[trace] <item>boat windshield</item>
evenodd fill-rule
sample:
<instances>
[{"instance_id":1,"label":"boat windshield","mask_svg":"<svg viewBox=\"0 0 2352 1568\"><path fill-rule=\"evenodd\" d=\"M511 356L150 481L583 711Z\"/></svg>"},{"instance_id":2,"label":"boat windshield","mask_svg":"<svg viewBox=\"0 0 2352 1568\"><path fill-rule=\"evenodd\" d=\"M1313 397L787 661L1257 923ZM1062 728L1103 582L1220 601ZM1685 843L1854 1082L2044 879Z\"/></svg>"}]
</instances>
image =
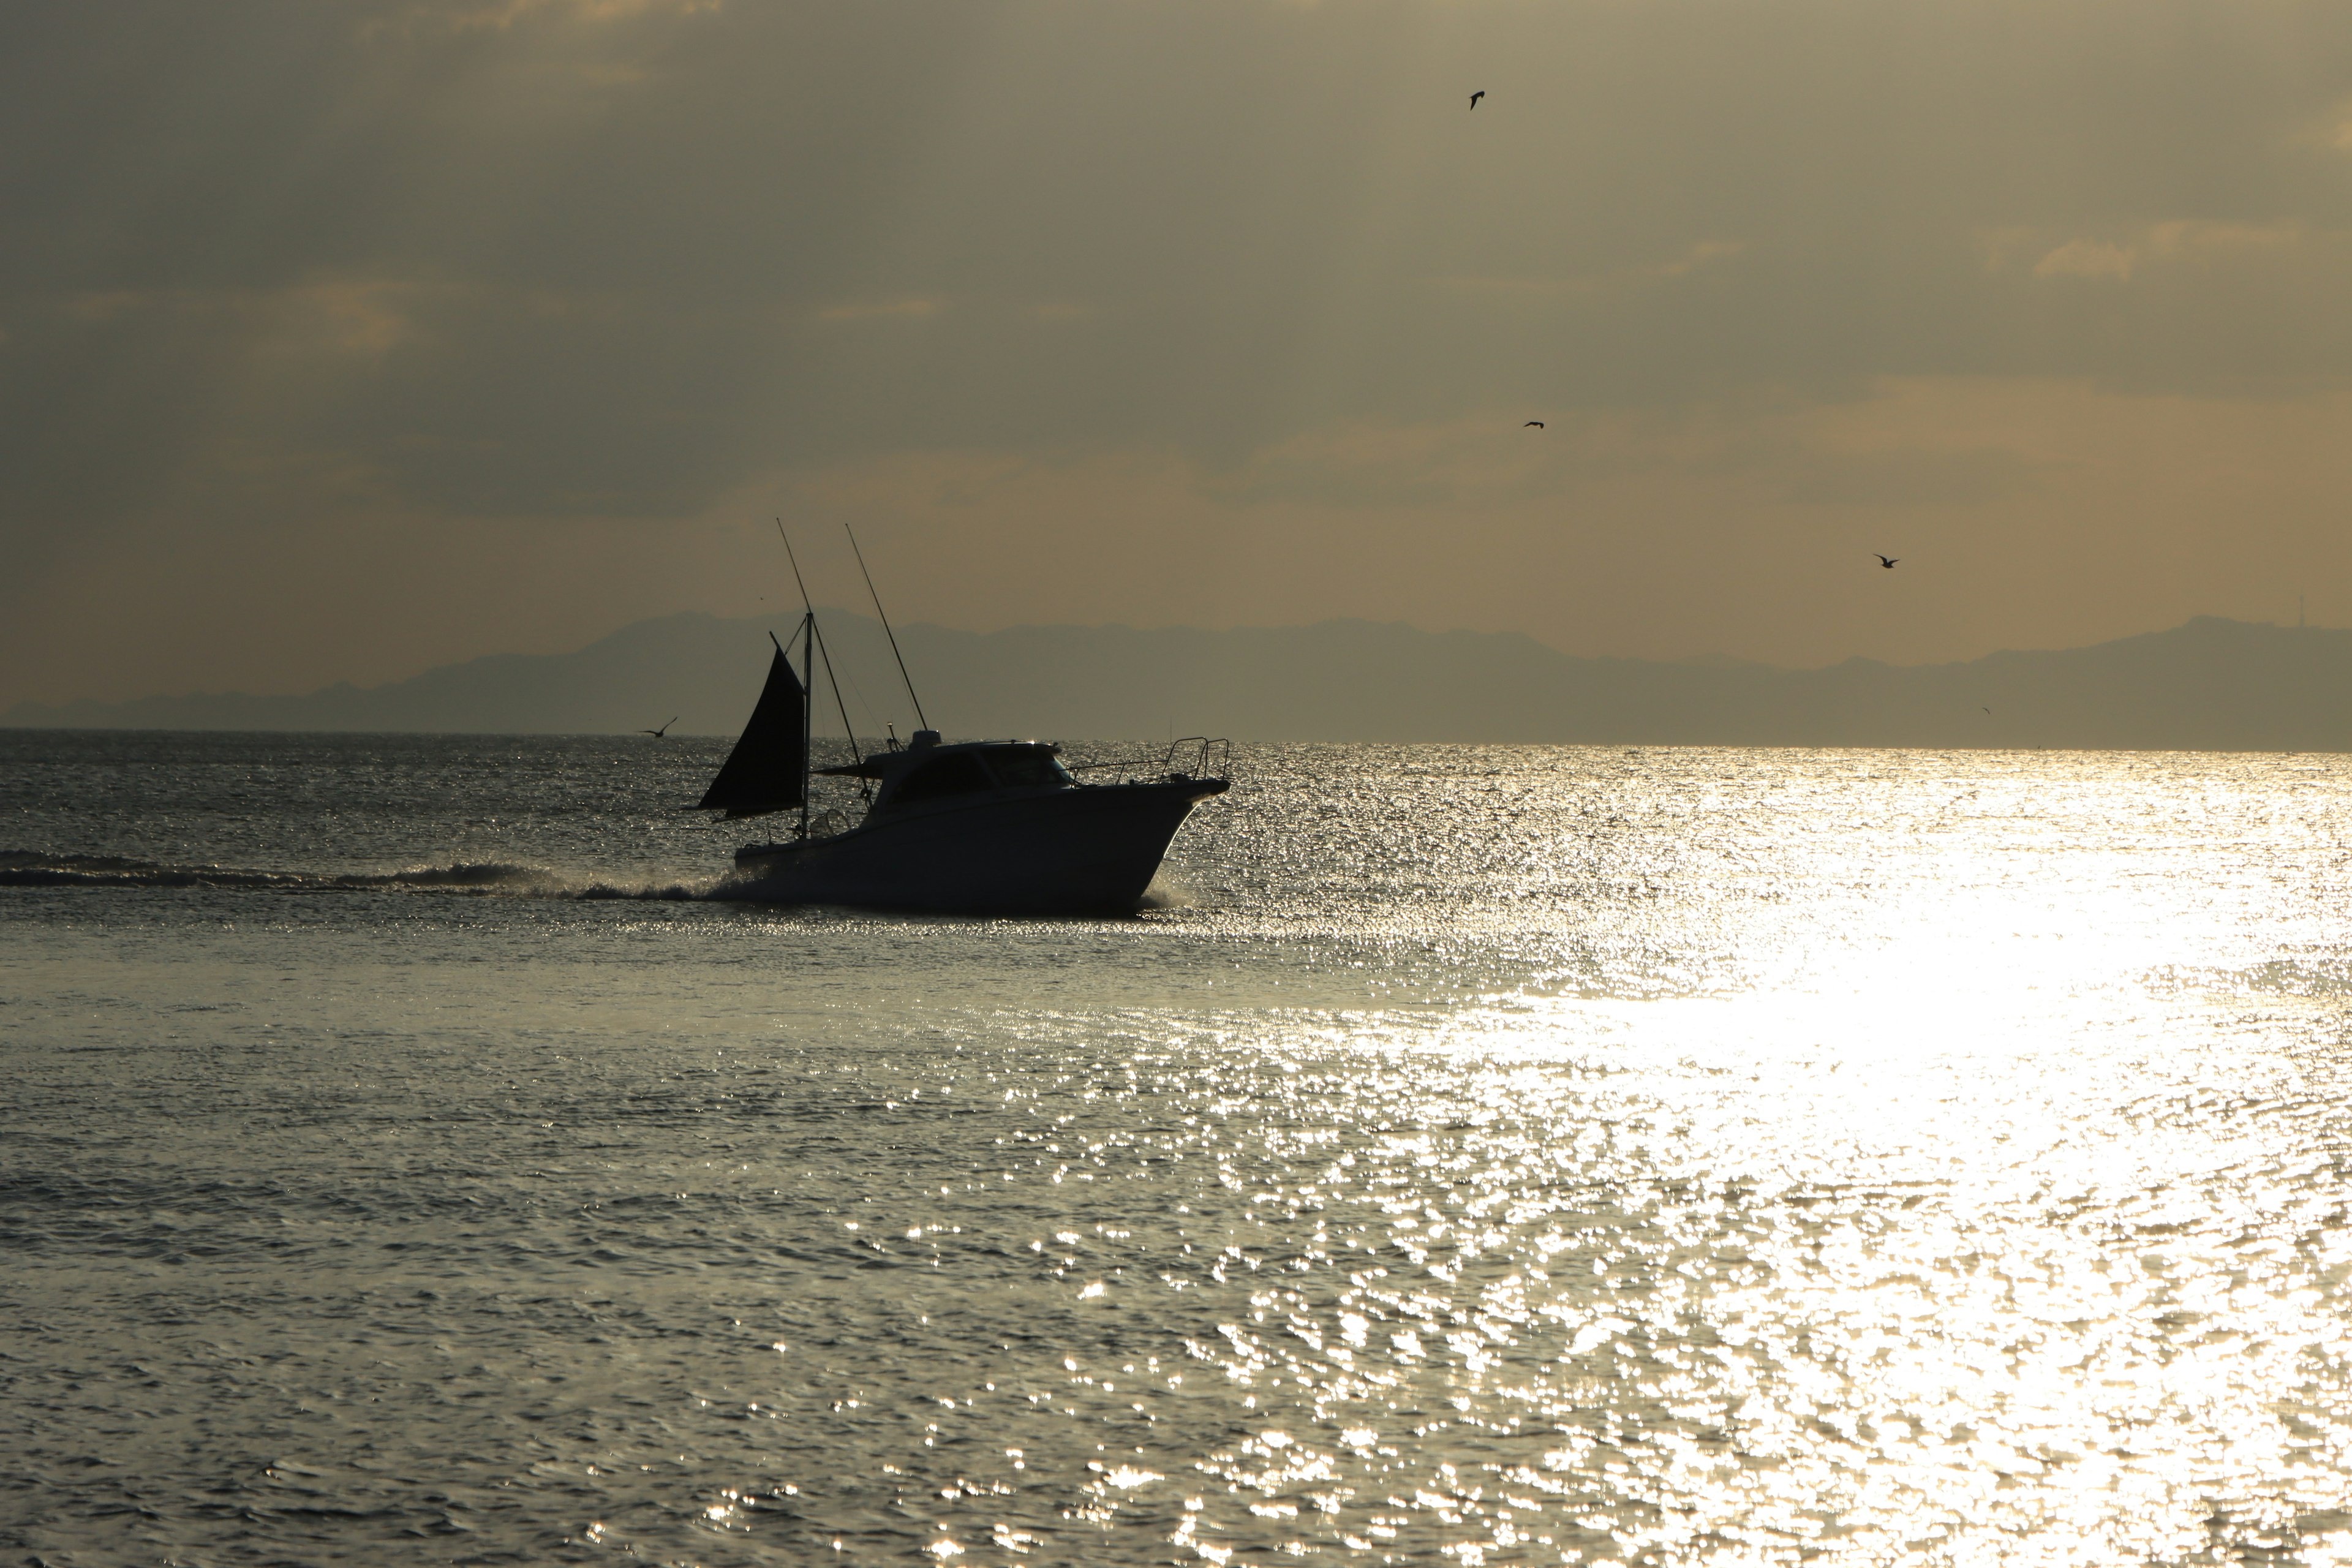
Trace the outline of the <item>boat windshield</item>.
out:
<instances>
[{"instance_id":1,"label":"boat windshield","mask_svg":"<svg viewBox=\"0 0 2352 1568\"><path fill-rule=\"evenodd\" d=\"M994 786L986 771L971 752L958 752L934 759L908 773L891 792L890 803L899 805L989 790Z\"/></svg>"},{"instance_id":2,"label":"boat windshield","mask_svg":"<svg viewBox=\"0 0 2352 1568\"><path fill-rule=\"evenodd\" d=\"M1003 787L1065 787L1074 782L1054 752L1045 746L1002 746L988 749L984 753L989 768Z\"/></svg>"}]
</instances>

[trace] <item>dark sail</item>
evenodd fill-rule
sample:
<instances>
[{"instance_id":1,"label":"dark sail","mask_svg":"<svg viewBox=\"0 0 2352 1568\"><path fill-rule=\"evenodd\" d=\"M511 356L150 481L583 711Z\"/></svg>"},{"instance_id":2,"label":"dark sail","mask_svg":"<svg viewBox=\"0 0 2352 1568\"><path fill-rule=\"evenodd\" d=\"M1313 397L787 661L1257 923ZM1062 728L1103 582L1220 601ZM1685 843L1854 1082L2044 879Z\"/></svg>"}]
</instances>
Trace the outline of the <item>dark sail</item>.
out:
<instances>
[{"instance_id":1,"label":"dark sail","mask_svg":"<svg viewBox=\"0 0 2352 1568\"><path fill-rule=\"evenodd\" d=\"M763 691L743 732L698 807L722 810L731 818L756 816L802 805L805 741L803 685L780 648L775 652Z\"/></svg>"}]
</instances>

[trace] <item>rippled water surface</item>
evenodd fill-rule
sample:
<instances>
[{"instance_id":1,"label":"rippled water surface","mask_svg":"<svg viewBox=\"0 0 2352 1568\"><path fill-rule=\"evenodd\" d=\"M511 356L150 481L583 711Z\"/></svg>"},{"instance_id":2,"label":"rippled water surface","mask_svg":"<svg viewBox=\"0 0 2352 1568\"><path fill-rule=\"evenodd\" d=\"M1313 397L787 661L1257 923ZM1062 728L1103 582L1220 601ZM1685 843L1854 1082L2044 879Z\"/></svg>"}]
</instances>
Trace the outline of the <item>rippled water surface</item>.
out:
<instances>
[{"instance_id":1,"label":"rippled water surface","mask_svg":"<svg viewBox=\"0 0 2352 1568\"><path fill-rule=\"evenodd\" d=\"M1160 907L1129 921L974 922L772 909L707 897L739 834L669 808L698 789L709 742L0 734L0 1548L37 1563L2155 1563L2352 1562L2347 996L2352 990L2352 761L2329 757L1300 747L1255 749L1177 841Z\"/></svg>"}]
</instances>

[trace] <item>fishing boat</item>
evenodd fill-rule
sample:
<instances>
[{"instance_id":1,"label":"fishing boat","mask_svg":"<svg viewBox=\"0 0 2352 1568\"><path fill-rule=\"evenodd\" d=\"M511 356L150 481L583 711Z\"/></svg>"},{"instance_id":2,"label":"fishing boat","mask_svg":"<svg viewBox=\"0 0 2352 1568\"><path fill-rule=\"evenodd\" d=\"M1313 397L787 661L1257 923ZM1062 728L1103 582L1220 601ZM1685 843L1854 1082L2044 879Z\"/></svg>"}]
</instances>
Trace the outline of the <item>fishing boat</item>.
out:
<instances>
[{"instance_id":1,"label":"fishing boat","mask_svg":"<svg viewBox=\"0 0 2352 1568\"><path fill-rule=\"evenodd\" d=\"M1198 736L1172 744L1157 763L1066 764L1056 743L1015 740L948 742L926 724L908 741L835 766L813 767L814 693L820 658L830 681L832 666L812 610L798 635L802 668L796 672L783 643L775 642L765 688L738 742L698 804L730 819L799 809L800 829L787 840L745 846L735 856L738 894L765 900L933 912L1020 915L1130 914L1138 910L1174 836L1196 804L1229 789L1230 745ZM842 812L813 816L812 782L818 776L856 781L864 815L852 825ZM1144 774L1109 782L1083 781L1080 773L1141 766Z\"/></svg>"}]
</instances>

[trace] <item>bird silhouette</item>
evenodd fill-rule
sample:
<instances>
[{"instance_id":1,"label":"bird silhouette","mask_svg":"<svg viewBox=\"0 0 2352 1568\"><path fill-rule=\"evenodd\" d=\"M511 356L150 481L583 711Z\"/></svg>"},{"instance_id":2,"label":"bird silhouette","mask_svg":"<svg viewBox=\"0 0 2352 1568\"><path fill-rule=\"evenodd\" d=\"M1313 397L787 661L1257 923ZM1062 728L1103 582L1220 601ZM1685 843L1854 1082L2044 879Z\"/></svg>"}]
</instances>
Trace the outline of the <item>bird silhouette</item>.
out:
<instances>
[{"instance_id":1,"label":"bird silhouette","mask_svg":"<svg viewBox=\"0 0 2352 1568\"><path fill-rule=\"evenodd\" d=\"M1876 554L1876 558L1880 561L1884 568L1891 570L1896 565L1898 558L1890 558L1881 554Z\"/></svg>"},{"instance_id":2,"label":"bird silhouette","mask_svg":"<svg viewBox=\"0 0 2352 1568\"><path fill-rule=\"evenodd\" d=\"M664 738L668 728L675 724L678 721L676 716L670 721L667 721L660 729L642 730L637 732L646 734L657 738Z\"/></svg>"},{"instance_id":3,"label":"bird silhouette","mask_svg":"<svg viewBox=\"0 0 2352 1568\"><path fill-rule=\"evenodd\" d=\"M1545 428L1545 422L1538 420L1530 420L1522 427Z\"/></svg>"},{"instance_id":4,"label":"bird silhouette","mask_svg":"<svg viewBox=\"0 0 2352 1568\"><path fill-rule=\"evenodd\" d=\"M1475 110L1480 100L1486 94L1483 89L1473 93L1470 98L1470 108Z\"/></svg>"},{"instance_id":5,"label":"bird silhouette","mask_svg":"<svg viewBox=\"0 0 2352 1568\"><path fill-rule=\"evenodd\" d=\"M1981 710L1990 717L1992 711L1989 707L1984 707Z\"/></svg>"}]
</instances>

